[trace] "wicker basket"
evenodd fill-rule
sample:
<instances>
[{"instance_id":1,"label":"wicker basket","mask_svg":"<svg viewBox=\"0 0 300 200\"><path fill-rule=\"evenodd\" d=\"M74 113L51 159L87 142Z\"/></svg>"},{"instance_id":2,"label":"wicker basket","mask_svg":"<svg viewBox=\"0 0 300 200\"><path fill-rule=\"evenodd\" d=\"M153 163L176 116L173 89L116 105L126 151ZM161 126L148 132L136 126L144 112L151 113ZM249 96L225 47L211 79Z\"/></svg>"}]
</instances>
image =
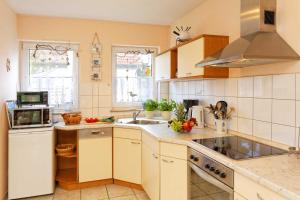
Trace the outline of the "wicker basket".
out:
<instances>
[{"instance_id":1,"label":"wicker basket","mask_svg":"<svg viewBox=\"0 0 300 200\"><path fill-rule=\"evenodd\" d=\"M75 125L80 124L82 118L81 113L66 113L62 114L62 116L66 125Z\"/></svg>"},{"instance_id":2,"label":"wicker basket","mask_svg":"<svg viewBox=\"0 0 300 200\"><path fill-rule=\"evenodd\" d=\"M68 156L73 154L74 153L75 145L73 144L58 144L56 147L57 155L62 156Z\"/></svg>"}]
</instances>

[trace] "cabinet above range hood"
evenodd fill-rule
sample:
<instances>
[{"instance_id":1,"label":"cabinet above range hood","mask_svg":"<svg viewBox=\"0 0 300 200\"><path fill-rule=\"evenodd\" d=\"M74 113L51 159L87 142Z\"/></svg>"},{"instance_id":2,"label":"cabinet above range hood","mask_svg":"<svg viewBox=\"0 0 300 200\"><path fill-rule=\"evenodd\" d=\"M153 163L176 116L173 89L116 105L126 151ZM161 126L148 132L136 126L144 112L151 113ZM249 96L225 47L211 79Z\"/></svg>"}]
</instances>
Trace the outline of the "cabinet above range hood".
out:
<instances>
[{"instance_id":1,"label":"cabinet above range hood","mask_svg":"<svg viewBox=\"0 0 300 200\"><path fill-rule=\"evenodd\" d=\"M241 24L241 37L233 42L217 53L196 64L197 67L209 66L222 67L243 67L267 64L300 59L299 55L289 45L276 31L276 12L277 0L241 0L241 12L240 16Z\"/></svg>"}]
</instances>

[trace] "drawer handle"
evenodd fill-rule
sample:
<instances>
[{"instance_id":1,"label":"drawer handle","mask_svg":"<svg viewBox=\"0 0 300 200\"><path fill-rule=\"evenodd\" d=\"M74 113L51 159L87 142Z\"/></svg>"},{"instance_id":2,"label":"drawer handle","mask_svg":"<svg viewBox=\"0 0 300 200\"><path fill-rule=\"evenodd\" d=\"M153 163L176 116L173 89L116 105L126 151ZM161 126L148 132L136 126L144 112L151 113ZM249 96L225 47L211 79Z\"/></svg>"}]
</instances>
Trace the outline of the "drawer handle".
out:
<instances>
[{"instance_id":1,"label":"drawer handle","mask_svg":"<svg viewBox=\"0 0 300 200\"><path fill-rule=\"evenodd\" d=\"M159 157L154 154L151 155L156 159L159 159L157 158Z\"/></svg>"},{"instance_id":2,"label":"drawer handle","mask_svg":"<svg viewBox=\"0 0 300 200\"><path fill-rule=\"evenodd\" d=\"M257 194L257 198L260 200L264 200L264 199L258 192Z\"/></svg>"},{"instance_id":3,"label":"drawer handle","mask_svg":"<svg viewBox=\"0 0 300 200\"><path fill-rule=\"evenodd\" d=\"M131 142L131 144L142 144L139 142Z\"/></svg>"},{"instance_id":4,"label":"drawer handle","mask_svg":"<svg viewBox=\"0 0 300 200\"><path fill-rule=\"evenodd\" d=\"M173 163L175 162L171 160L169 161L165 159L162 159L163 162L168 163Z\"/></svg>"},{"instance_id":5,"label":"drawer handle","mask_svg":"<svg viewBox=\"0 0 300 200\"><path fill-rule=\"evenodd\" d=\"M191 73L186 73L187 76L188 74L188 76L193 74Z\"/></svg>"},{"instance_id":6,"label":"drawer handle","mask_svg":"<svg viewBox=\"0 0 300 200\"><path fill-rule=\"evenodd\" d=\"M104 132L96 131L92 131L91 134L96 135L100 134L100 132L103 136Z\"/></svg>"}]
</instances>

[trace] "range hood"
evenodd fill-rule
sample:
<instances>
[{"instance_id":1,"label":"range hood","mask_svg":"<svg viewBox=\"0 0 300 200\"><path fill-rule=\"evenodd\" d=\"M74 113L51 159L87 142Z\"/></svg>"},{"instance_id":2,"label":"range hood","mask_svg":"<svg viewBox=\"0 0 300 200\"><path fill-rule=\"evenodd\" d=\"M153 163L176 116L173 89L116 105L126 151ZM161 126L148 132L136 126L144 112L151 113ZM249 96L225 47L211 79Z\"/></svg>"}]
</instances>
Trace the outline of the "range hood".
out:
<instances>
[{"instance_id":1,"label":"range hood","mask_svg":"<svg viewBox=\"0 0 300 200\"><path fill-rule=\"evenodd\" d=\"M299 55L288 44L276 31L276 14L277 0L241 0L241 12L240 16L241 24L241 37L227 46L216 54L209 57L195 65L198 67L210 66L223 67L245 67L249 66L267 64L300 59Z\"/></svg>"}]
</instances>

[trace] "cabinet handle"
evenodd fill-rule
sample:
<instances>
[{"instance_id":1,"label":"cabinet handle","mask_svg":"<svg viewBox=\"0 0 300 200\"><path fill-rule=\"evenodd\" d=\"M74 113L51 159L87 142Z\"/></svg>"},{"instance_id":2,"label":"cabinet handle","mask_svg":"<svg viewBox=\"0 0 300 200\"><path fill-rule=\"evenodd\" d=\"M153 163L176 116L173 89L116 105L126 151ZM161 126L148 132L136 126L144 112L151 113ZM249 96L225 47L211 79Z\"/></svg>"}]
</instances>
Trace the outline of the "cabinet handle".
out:
<instances>
[{"instance_id":1,"label":"cabinet handle","mask_svg":"<svg viewBox=\"0 0 300 200\"><path fill-rule=\"evenodd\" d=\"M264 200L264 199L258 192L257 194L257 198L260 200Z\"/></svg>"},{"instance_id":2,"label":"cabinet handle","mask_svg":"<svg viewBox=\"0 0 300 200\"><path fill-rule=\"evenodd\" d=\"M162 159L163 162L168 163L173 163L175 162L171 160L169 161L165 159Z\"/></svg>"},{"instance_id":3,"label":"cabinet handle","mask_svg":"<svg viewBox=\"0 0 300 200\"><path fill-rule=\"evenodd\" d=\"M103 130L102 132L98 131L92 131L91 134L93 135L97 135L101 133L103 136L104 134Z\"/></svg>"},{"instance_id":4,"label":"cabinet handle","mask_svg":"<svg viewBox=\"0 0 300 200\"><path fill-rule=\"evenodd\" d=\"M156 159L159 159L157 158L159 157L154 154L151 155Z\"/></svg>"},{"instance_id":5,"label":"cabinet handle","mask_svg":"<svg viewBox=\"0 0 300 200\"><path fill-rule=\"evenodd\" d=\"M131 142L131 144L142 144L139 142Z\"/></svg>"},{"instance_id":6,"label":"cabinet handle","mask_svg":"<svg viewBox=\"0 0 300 200\"><path fill-rule=\"evenodd\" d=\"M189 76L193 74L189 72L190 73L187 73L185 74Z\"/></svg>"}]
</instances>

